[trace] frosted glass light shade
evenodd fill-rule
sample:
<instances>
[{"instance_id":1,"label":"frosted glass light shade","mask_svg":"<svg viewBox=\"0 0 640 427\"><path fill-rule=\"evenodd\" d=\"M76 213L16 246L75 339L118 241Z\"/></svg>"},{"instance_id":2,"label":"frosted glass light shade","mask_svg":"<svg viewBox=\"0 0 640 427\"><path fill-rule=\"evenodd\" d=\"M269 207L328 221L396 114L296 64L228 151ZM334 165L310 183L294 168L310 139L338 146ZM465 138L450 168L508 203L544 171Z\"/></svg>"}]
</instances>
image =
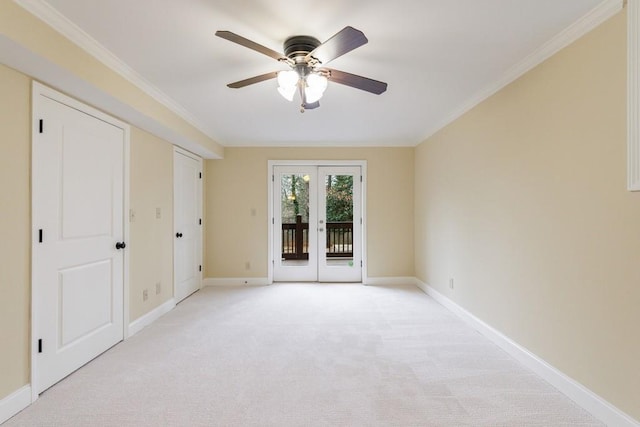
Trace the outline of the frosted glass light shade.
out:
<instances>
[{"instance_id":1,"label":"frosted glass light shade","mask_svg":"<svg viewBox=\"0 0 640 427\"><path fill-rule=\"evenodd\" d=\"M313 103L319 100L322 96L327 87L328 81L326 77L319 74L311 74L306 77L305 97L307 103Z\"/></svg>"},{"instance_id":2,"label":"frosted glass light shade","mask_svg":"<svg viewBox=\"0 0 640 427\"><path fill-rule=\"evenodd\" d=\"M283 86L279 87L278 86L278 91L283 97L289 101L292 101L296 91L296 86L282 87Z\"/></svg>"},{"instance_id":3,"label":"frosted glass light shade","mask_svg":"<svg viewBox=\"0 0 640 427\"><path fill-rule=\"evenodd\" d=\"M324 76L320 74L311 74L306 77L307 87L315 89L313 90L318 90L322 92L326 89L328 83L328 79Z\"/></svg>"},{"instance_id":4,"label":"frosted glass light shade","mask_svg":"<svg viewBox=\"0 0 640 427\"><path fill-rule=\"evenodd\" d=\"M293 70L289 70L285 71L280 71L277 75L277 79L279 87L284 88L295 87L299 79L299 75Z\"/></svg>"},{"instance_id":5,"label":"frosted glass light shade","mask_svg":"<svg viewBox=\"0 0 640 427\"><path fill-rule=\"evenodd\" d=\"M287 70L278 72L277 76L278 86L279 84L278 91L283 97L289 101L292 101L296 91L298 83L299 77L298 73L293 70Z\"/></svg>"}]
</instances>

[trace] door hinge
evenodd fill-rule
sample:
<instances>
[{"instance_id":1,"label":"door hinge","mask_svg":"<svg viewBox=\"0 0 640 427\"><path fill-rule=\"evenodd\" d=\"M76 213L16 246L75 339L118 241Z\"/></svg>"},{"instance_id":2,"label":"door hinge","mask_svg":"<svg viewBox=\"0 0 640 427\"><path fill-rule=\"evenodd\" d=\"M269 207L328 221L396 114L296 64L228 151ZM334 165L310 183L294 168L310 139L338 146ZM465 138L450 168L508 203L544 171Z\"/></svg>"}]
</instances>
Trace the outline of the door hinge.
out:
<instances>
[{"instance_id":1,"label":"door hinge","mask_svg":"<svg viewBox=\"0 0 640 427\"><path fill-rule=\"evenodd\" d=\"M272 219L272 225L276 224L275 223L275 219L273 217Z\"/></svg>"},{"instance_id":2,"label":"door hinge","mask_svg":"<svg viewBox=\"0 0 640 427\"><path fill-rule=\"evenodd\" d=\"M39 243L42 243L43 241L43 229L39 229L38 232L39 238L38 236Z\"/></svg>"},{"instance_id":3,"label":"door hinge","mask_svg":"<svg viewBox=\"0 0 640 427\"><path fill-rule=\"evenodd\" d=\"M363 262L361 259L360 265L361 269L363 266Z\"/></svg>"},{"instance_id":4,"label":"door hinge","mask_svg":"<svg viewBox=\"0 0 640 427\"><path fill-rule=\"evenodd\" d=\"M202 219L199 219L199 225L202 225Z\"/></svg>"},{"instance_id":5,"label":"door hinge","mask_svg":"<svg viewBox=\"0 0 640 427\"><path fill-rule=\"evenodd\" d=\"M275 182L275 177L276 176L272 175L272 182Z\"/></svg>"},{"instance_id":6,"label":"door hinge","mask_svg":"<svg viewBox=\"0 0 640 427\"><path fill-rule=\"evenodd\" d=\"M200 264L199 266L199 270L201 273L202 269L202 267Z\"/></svg>"},{"instance_id":7,"label":"door hinge","mask_svg":"<svg viewBox=\"0 0 640 427\"><path fill-rule=\"evenodd\" d=\"M39 122L39 133L42 134L43 132L43 119L40 119Z\"/></svg>"},{"instance_id":8,"label":"door hinge","mask_svg":"<svg viewBox=\"0 0 640 427\"><path fill-rule=\"evenodd\" d=\"M42 347L43 349L42 343L42 339L39 339L38 342L38 353L42 353Z\"/></svg>"},{"instance_id":9,"label":"door hinge","mask_svg":"<svg viewBox=\"0 0 640 427\"><path fill-rule=\"evenodd\" d=\"M363 220L361 217L360 219L360 223L362 226L363 222Z\"/></svg>"},{"instance_id":10,"label":"door hinge","mask_svg":"<svg viewBox=\"0 0 640 427\"><path fill-rule=\"evenodd\" d=\"M361 184L363 181L363 177L364 176L360 175L360 180Z\"/></svg>"},{"instance_id":11,"label":"door hinge","mask_svg":"<svg viewBox=\"0 0 640 427\"><path fill-rule=\"evenodd\" d=\"M199 173L199 178L202 179L202 172Z\"/></svg>"}]
</instances>

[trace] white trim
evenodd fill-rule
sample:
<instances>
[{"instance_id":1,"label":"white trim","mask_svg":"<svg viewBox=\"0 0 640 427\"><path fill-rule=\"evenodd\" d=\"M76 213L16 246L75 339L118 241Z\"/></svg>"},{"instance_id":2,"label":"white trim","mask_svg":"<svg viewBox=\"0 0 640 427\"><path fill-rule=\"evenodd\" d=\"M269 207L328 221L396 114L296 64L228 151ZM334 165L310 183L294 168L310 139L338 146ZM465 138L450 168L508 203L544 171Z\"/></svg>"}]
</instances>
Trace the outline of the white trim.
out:
<instances>
[{"instance_id":1,"label":"white trim","mask_svg":"<svg viewBox=\"0 0 640 427\"><path fill-rule=\"evenodd\" d=\"M273 283L273 273L275 261L273 246L274 247L273 235L274 207L273 198L274 176L274 166L278 164L277 162L269 160L267 170L267 179L266 179L268 190L268 196L267 200L268 208L267 226L268 234L268 256L267 263L268 265L267 280L268 285Z\"/></svg>"},{"instance_id":2,"label":"white trim","mask_svg":"<svg viewBox=\"0 0 640 427\"><path fill-rule=\"evenodd\" d=\"M400 276L398 277L368 277L366 281L363 280L363 284L373 286L399 286L416 285L416 281L415 277L406 277Z\"/></svg>"},{"instance_id":3,"label":"white trim","mask_svg":"<svg viewBox=\"0 0 640 427\"><path fill-rule=\"evenodd\" d=\"M627 81L628 85L627 90L628 94L627 99L628 104L627 113L628 132L627 136L628 150L627 156L628 160L628 181L627 186L629 191L640 191L640 81L640 65L638 61L640 60L640 4L639 0L628 0L627 10L628 16L628 63Z\"/></svg>"},{"instance_id":4,"label":"white trim","mask_svg":"<svg viewBox=\"0 0 640 427\"><path fill-rule=\"evenodd\" d=\"M129 219L130 205L130 159L131 155L130 136L130 128L127 124L123 128L124 134L123 179L123 241L129 244L130 240L130 223ZM127 326L130 320L130 250L124 250L123 269L123 336L123 340L128 338L129 329Z\"/></svg>"},{"instance_id":5,"label":"white trim","mask_svg":"<svg viewBox=\"0 0 640 427\"><path fill-rule=\"evenodd\" d=\"M544 379L595 417L607 425L619 427L639 427L639 423L607 401L568 376L525 348L521 346L456 303L420 280L416 278L416 285L433 299L451 311L502 349L525 366Z\"/></svg>"},{"instance_id":6,"label":"white trim","mask_svg":"<svg viewBox=\"0 0 640 427\"><path fill-rule=\"evenodd\" d=\"M192 115L183 107L143 77L88 34L45 1L41 0L13 0L20 6L41 20L109 68L139 88L158 102L202 132L212 138L211 133L206 126Z\"/></svg>"},{"instance_id":7,"label":"white trim","mask_svg":"<svg viewBox=\"0 0 640 427\"><path fill-rule=\"evenodd\" d=\"M622 10L624 0L605 0L599 5L530 54L505 72L500 79L485 87L455 109L443 119L430 128L421 141L428 139L440 130L457 119L470 110L514 81L561 50L577 40Z\"/></svg>"},{"instance_id":8,"label":"white trim","mask_svg":"<svg viewBox=\"0 0 640 427\"><path fill-rule=\"evenodd\" d=\"M258 278L205 278L203 281L203 287L213 287L236 286L263 286L273 284L267 277L260 277Z\"/></svg>"},{"instance_id":9,"label":"white trim","mask_svg":"<svg viewBox=\"0 0 640 427\"><path fill-rule=\"evenodd\" d=\"M164 315L172 310L176 306L174 297L144 315L138 318L129 324L128 325L128 336L129 338L137 333L147 326L151 324Z\"/></svg>"},{"instance_id":10,"label":"white trim","mask_svg":"<svg viewBox=\"0 0 640 427\"><path fill-rule=\"evenodd\" d=\"M31 394L32 394L30 385L25 385L0 401L0 425L30 405L32 402Z\"/></svg>"}]
</instances>

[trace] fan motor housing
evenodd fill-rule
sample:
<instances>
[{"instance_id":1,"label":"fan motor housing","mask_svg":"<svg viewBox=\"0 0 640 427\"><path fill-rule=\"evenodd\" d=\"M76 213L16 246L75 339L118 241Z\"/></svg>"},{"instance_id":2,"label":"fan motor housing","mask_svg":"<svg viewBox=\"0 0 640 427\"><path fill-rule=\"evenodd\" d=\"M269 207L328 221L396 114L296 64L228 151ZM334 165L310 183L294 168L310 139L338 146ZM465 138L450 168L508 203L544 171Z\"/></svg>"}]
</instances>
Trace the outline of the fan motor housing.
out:
<instances>
[{"instance_id":1,"label":"fan motor housing","mask_svg":"<svg viewBox=\"0 0 640 427\"><path fill-rule=\"evenodd\" d=\"M297 62L296 58L304 58L308 53L312 51L321 44L320 41L313 37L309 36L292 36L284 41L284 51L286 56L291 59Z\"/></svg>"}]
</instances>

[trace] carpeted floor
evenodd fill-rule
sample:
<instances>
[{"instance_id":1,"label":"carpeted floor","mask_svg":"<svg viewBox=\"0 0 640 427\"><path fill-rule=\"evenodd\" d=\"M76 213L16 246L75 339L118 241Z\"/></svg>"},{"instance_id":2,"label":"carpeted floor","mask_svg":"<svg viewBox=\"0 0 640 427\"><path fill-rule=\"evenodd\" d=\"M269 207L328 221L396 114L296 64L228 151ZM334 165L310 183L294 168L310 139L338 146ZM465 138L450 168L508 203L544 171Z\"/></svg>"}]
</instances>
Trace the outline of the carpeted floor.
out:
<instances>
[{"instance_id":1,"label":"carpeted floor","mask_svg":"<svg viewBox=\"0 0 640 427\"><path fill-rule=\"evenodd\" d=\"M206 288L181 303L172 311L124 343L120 344L42 394L37 402L7 422L5 427L28 426L595 426L601 423L416 288L410 287L385 288L358 285L284 284L265 287L227 288Z\"/></svg>"}]
</instances>

